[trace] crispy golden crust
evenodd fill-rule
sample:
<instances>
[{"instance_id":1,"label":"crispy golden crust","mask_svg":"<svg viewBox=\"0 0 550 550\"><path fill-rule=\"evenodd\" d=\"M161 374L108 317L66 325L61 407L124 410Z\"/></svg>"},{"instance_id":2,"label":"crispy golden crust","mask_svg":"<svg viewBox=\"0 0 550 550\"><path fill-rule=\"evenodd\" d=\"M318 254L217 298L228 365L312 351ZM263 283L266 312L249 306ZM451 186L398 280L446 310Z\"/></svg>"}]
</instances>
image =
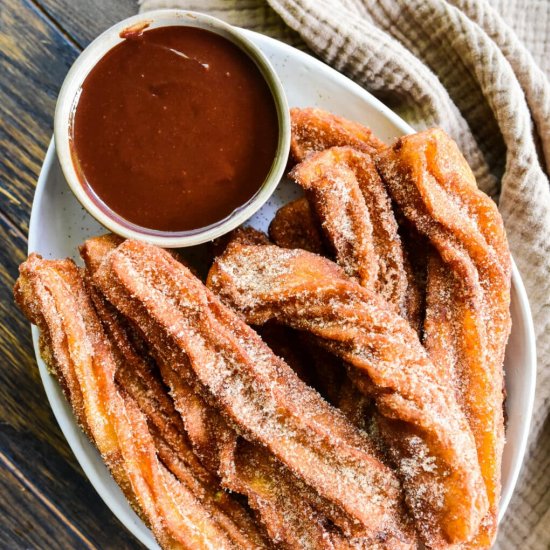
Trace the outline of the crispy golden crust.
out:
<instances>
[{"instance_id":1,"label":"crispy golden crust","mask_svg":"<svg viewBox=\"0 0 550 550\"><path fill-rule=\"evenodd\" d=\"M459 285L455 280L453 273L448 270L437 253L433 252L428 257L427 269L426 314L423 327L424 345L432 361L440 371L440 376L451 384L456 389L455 394L458 402L463 406L462 394L459 390L459 380L455 380L454 365L456 358L455 353L460 335L456 330L454 315L454 306L453 297Z\"/></svg>"},{"instance_id":2,"label":"crispy golden crust","mask_svg":"<svg viewBox=\"0 0 550 550\"><path fill-rule=\"evenodd\" d=\"M124 242L124 238L111 233L107 233L102 235L87 239L83 244L79 246L79 252L89 272L92 273L97 270L104 256L123 242Z\"/></svg>"},{"instance_id":3,"label":"crispy golden crust","mask_svg":"<svg viewBox=\"0 0 550 550\"><path fill-rule=\"evenodd\" d=\"M249 469L244 470L244 463L239 457L241 447L246 441L240 439L215 408L202 397L200 384L191 385L187 379L194 378L187 365L176 365L166 361L164 355L158 355L163 377L170 390L184 427L196 454L211 473L221 478L221 482L226 489L245 495L272 540L283 547L291 549L298 547L333 548L336 540L342 548L344 537L327 528L329 516L335 524L348 533L352 533L354 529L345 516L311 490L280 464L275 468L276 460L262 446L247 444L247 455L253 457L256 470L252 478ZM86 251L84 258L90 270L98 267L106 254L117 247L112 240L110 248L102 237L88 240L82 248ZM163 459L167 458L169 465L179 471L181 463L180 456L185 457L186 449L167 446L164 441L158 441L157 446ZM228 241L232 242L264 244L269 242L263 234L249 228L234 231ZM119 330L120 317L115 311L116 321L109 320L110 329ZM137 369L132 356L131 368L125 370L133 371ZM124 334L118 334L117 341L124 340ZM122 345L127 350L127 342ZM153 418L159 414L156 410Z\"/></svg>"},{"instance_id":4,"label":"crispy golden crust","mask_svg":"<svg viewBox=\"0 0 550 550\"><path fill-rule=\"evenodd\" d=\"M269 240L266 234L249 226L243 227L242 226L216 239L209 244L209 248L211 253L212 259L223 253L228 244L233 241L236 241L249 244L269 244Z\"/></svg>"},{"instance_id":5,"label":"crispy golden crust","mask_svg":"<svg viewBox=\"0 0 550 550\"><path fill-rule=\"evenodd\" d=\"M249 524L250 518L220 487L212 476L216 476L227 490L244 495L272 540L281 547L291 549L304 547L332 549L339 536L327 528L328 518L324 515L327 511L338 521L338 514L272 457L266 448L243 441L223 418L215 407L209 404L201 395L202 389L193 375L187 362L179 365L166 360L166 354L158 354L163 380L170 389L173 402L159 386L150 366L135 354L122 318L93 287L91 291L106 329L117 343L117 347L124 356L117 373L117 379L122 387L136 398L154 428L159 455L176 476L189 483L187 472L182 470L182 460L190 463L196 475L207 484L198 495L202 496L206 488L218 506L222 507L243 530L259 537L256 526ZM95 271L107 254L116 248L117 244L101 237L88 240L82 248L84 259L91 273ZM232 233L231 242L267 243L267 239L259 232L245 229ZM241 455L241 449L254 464L254 474ZM348 526L344 518L339 522L344 528ZM142 343L141 350L148 346ZM260 540L258 547L265 543Z\"/></svg>"},{"instance_id":6,"label":"crispy golden crust","mask_svg":"<svg viewBox=\"0 0 550 550\"><path fill-rule=\"evenodd\" d=\"M338 263L350 277L357 278L363 286L374 289L378 280L379 266L373 240L373 227L367 206L361 192L355 172L350 164L349 159L357 154L352 148L334 148L317 153L295 167L290 175L306 191L309 203L321 222L321 226L325 235L330 243Z\"/></svg>"},{"instance_id":7,"label":"crispy golden crust","mask_svg":"<svg viewBox=\"0 0 550 550\"><path fill-rule=\"evenodd\" d=\"M297 248L325 256L330 255L323 241L320 224L311 208L307 197L302 197L283 206L277 211L269 227L269 234L272 242L281 247L290 249ZM339 406L340 396L340 388L346 375L342 365L335 365L339 360L322 349L314 342L300 334L295 346L301 349L308 357L305 367L300 367L300 372L307 371L307 377L301 376L304 381L318 390L331 404ZM360 417L360 411L356 415L351 412L352 400L346 400L346 416ZM273 347L273 341L266 340L269 346L277 352L277 347ZM289 330L284 327L276 327L280 330ZM263 329L259 332L264 337ZM287 356L281 355L286 360Z\"/></svg>"},{"instance_id":8,"label":"crispy golden crust","mask_svg":"<svg viewBox=\"0 0 550 550\"><path fill-rule=\"evenodd\" d=\"M487 498L478 462L473 438L465 418L454 397L453 389L439 381L437 370L429 360L415 333L404 319L391 310L380 297L347 278L337 266L324 258L299 250L286 250L271 246L245 246L236 244L216 261L209 274L208 283L224 300L242 313L249 322L259 324L271 320L314 334L321 344L352 366L353 379L359 389L374 400L378 414L377 424L388 450L400 473L406 497L424 541L432 547L466 541L475 533L487 509Z\"/></svg>"},{"instance_id":9,"label":"crispy golden crust","mask_svg":"<svg viewBox=\"0 0 550 550\"><path fill-rule=\"evenodd\" d=\"M46 261L32 254L21 267L15 291L17 300L29 317L48 336L51 347L47 355L55 362L55 371L61 380L73 379L80 389L80 397L70 400L78 418L83 418L86 426L117 483L123 488L131 503L150 526L161 545L167 548L238 548L218 522L187 487L181 483L158 461L153 439L148 429L146 419L133 400L118 391L114 380L116 365L111 346L103 331L77 268L72 261Z\"/></svg>"},{"instance_id":10,"label":"crispy golden crust","mask_svg":"<svg viewBox=\"0 0 550 550\"><path fill-rule=\"evenodd\" d=\"M303 384L287 365L273 355L257 335L183 267L158 248L133 241L127 241L107 256L93 279L115 307L139 326L148 341L159 354L170 350L172 363L187 357L197 379L208 391L229 421L237 426L248 440L264 445L289 469L330 503L339 508L367 532L373 541L388 540L400 541L405 546L412 544L414 539L408 531L401 508L399 488L391 471L373 456L369 442L313 391Z\"/></svg>"},{"instance_id":11,"label":"crispy golden crust","mask_svg":"<svg viewBox=\"0 0 550 550\"><path fill-rule=\"evenodd\" d=\"M318 254L325 254L325 248L323 242L319 224L315 218L308 201L304 196L286 204L277 211L269 227L269 235L271 240L280 247L287 248L300 248Z\"/></svg>"},{"instance_id":12,"label":"crispy golden crust","mask_svg":"<svg viewBox=\"0 0 550 550\"><path fill-rule=\"evenodd\" d=\"M359 151L364 151L368 153L376 153L385 147L384 143L372 134L370 129L360 124L335 115L317 108L294 108L290 110L292 130L291 139L291 156L297 162L301 162L311 154L335 146L350 146Z\"/></svg>"},{"instance_id":13,"label":"crispy golden crust","mask_svg":"<svg viewBox=\"0 0 550 550\"><path fill-rule=\"evenodd\" d=\"M350 277L357 278L362 285L375 291L396 308L398 312L409 319L413 325L418 326L419 301L411 299L419 294L413 280L398 233L398 228L387 192L378 174L371 156L348 147L334 147L312 155L293 169L291 176L306 192L309 202L321 224L324 235L333 248L337 262Z\"/></svg>"},{"instance_id":14,"label":"crispy golden crust","mask_svg":"<svg viewBox=\"0 0 550 550\"><path fill-rule=\"evenodd\" d=\"M57 275L56 279L59 285L63 281L62 277L65 272L67 278L76 277L74 263L66 260L53 261L49 264L43 264L41 257L32 253L24 264L19 267L20 275L16 282L14 289L14 300L29 321L38 326L40 330L39 342L41 355L49 370L58 380L66 398L70 403L78 423L92 440L92 434L86 420L82 391L74 368L72 368L68 350L65 340L64 328L57 320L58 310L46 286L48 271L44 282L39 270L45 265Z\"/></svg>"},{"instance_id":15,"label":"crispy golden crust","mask_svg":"<svg viewBox=\"0 0 550 550\"><path fill-rule=\"evenodd\" d=\"M132 398L145 416L160 459L178 480L187 486L210 514L215 517L239 548L261 548L267 545L264 535L259 531L249 513L231 496L223 491L215 474L216 470L211 473L203 466L194 453L183 423L157 372L156 366L139 354L131 341L126 324L113 307L105 301L93 285L88 285L88 290L102 324L112 343L117 366L115 377L118 387Z\"/></svg>"},{"instance_id":16,"label":"crispy golden crust","mask_svg":"<svg viewBox=\"0 0 550 550\"><path fill-rule=\"evenodd\" d=\"M333 519L339 519L333 510L286 468L275 459L265 447L242 439L213 406L201 397L200 393L183 381L181 369L173 365L163 365L164 379L170 387L178 410L181 414L190 438L197 454L210 470L218 474L224 487L231 491L244 495L273 542L284 548L333 548L333 538L337 535L328 528L328 512Z\"/></svg>"},{"instance_id":17,"label":"crispy golden crust","mask_svg":"<svg viewBox=\"0 0 550 550\"><path fill-rule=\"evenodd\" d=\"M455 143L441 130L433 129L399 139L391 148L381 154L377 164L393 198L417 230L428 238L438 252L442 264L432 263L428 275L426 346L432 356L439 358L445 356L446 366L457 381L458 394L473 431L491 508L478 537L471 547L488 547L495 538L500 484L501 457L504 439L503 412L503 366L504 351L510 329L510 257L502 220L494 203L478 189L473 175ZM441 314L442 308L447 308L446 315Z\"/></svg>"},{"instance_id":18,"label":"crispy golden crust","mask_svg":"<svg viewBox=\"0 0 550 550\"><path fill-rule=\"evenodd\" d=\"M323 506L319 498L309 487L294 476L272 455L263 451L258 445L250 442L243 438L236 438L223 450L221 471L225 482L235 490L248 495L249 501L267 527L270 536L275 545L290 549L301 548L334 548L336 541L347 540L341 531L331 528L328 518L324 513L328 507Z\"/></svg>"},{"instance_id":19,"label":"crispy golden crust","mask_svg":"<svg viewBox=\"0 0 550 550\"><path fill-rule=\"evenodd\" d=\"M91 273L95 272L104 256L109 252L124 242L124 238L112 233L108 233L87 239L83 244L78 247L79 253L86 265L89 272ZM192 271L193 274L198 276L195 267L188 262L181 252L182 249L168 249L167 251L172 257ZM243 229L239 228L235 232L246 231L248 228ZM261 244L261 241L254 241L254 244Z\"/></svg>"}]
</instances>

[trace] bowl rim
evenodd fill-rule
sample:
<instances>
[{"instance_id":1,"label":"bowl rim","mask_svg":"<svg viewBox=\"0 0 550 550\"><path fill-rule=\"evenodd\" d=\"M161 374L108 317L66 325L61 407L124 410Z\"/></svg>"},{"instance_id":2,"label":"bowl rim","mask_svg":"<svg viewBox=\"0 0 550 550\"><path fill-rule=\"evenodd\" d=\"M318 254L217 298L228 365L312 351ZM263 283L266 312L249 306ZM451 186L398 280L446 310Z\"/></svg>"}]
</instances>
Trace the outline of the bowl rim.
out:
<instances>
[{"instance_id":1,"label":"bowl rim","mask_svg":"<svg viewBox=\"0 0 550 550\"><path fill-rule=\"evenodd\" d=\"M122 237L143 240L162 247L171 248L194 246L214 239L238 227L260 209L274 191L284 174L290 149L291 129L289 109L283 85L267 57L246 35L242 30L214 17L193 11L174 9L161 9L133 16L122 20L103 32L86 47L74 62L64 80L57 99L54 117L54 136L57 154L61 168L69 187L81 205L103 226ZM126 29L144 25L151 29L172 26L197 27L214 33L230 41L242 50L255 64L268 86L272 95L277 114L279 132L276 152L271 167L262 184L251 198L223 219L203 227L185 231L170 232L151 229L139 226L124 219L106 205L103 209L86 191L76 168L71 147L70 128L81 86L87 76L106 53L124 40L119 34Z\"/></svg>"}]
</instances>

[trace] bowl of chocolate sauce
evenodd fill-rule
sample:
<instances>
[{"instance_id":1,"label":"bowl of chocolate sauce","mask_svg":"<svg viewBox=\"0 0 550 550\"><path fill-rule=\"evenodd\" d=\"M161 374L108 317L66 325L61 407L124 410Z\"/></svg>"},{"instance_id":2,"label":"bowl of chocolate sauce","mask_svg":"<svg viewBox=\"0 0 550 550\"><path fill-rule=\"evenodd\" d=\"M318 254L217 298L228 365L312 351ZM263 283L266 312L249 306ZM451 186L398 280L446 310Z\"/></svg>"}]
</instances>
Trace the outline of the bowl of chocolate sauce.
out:
<instances>
[{"instance_id":1,"label":"bowl of chocolate sauce","mask_svg":"<svg viewBox=\"0 0 550 550\"><path fill-rule=\"evenodd\" d=\"M191 246L211 240L235 228L256 212L268 199L281 179L287 162L290 139L290 123L286 98L280 81L263 53L236 28L210 16L181 10L158 10L127 19L107 30L86 48L70 70L61 89L56 108L54 130L57 153L65 178L76 197L91 215L111 231L128 238L138 238L165 247Z\"/></svg>"}]
</instances>

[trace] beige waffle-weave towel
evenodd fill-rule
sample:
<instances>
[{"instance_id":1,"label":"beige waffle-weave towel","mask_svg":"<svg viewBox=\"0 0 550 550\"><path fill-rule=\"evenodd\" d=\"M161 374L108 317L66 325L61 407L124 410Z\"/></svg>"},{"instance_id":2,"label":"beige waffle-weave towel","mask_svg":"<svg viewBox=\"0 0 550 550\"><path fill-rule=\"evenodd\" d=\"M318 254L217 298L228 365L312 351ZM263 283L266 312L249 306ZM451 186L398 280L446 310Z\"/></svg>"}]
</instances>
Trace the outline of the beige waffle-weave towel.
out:
<instances>
[{"instance_id":1,"label":"beige waffle-weave towel","mask_svg":"<svg viewBox=\"0 0 550 550\"><path fill-rule=\"evenodd\" d=\"M537 336L538 366L537 394L529 448L517 488L501 528L496 547L503 549L550 549L550 191L547 172L550 161L550 0L315 0L142 0L142 10L178 7L209 13L236 25L252 29L314 52L319 57L360 84L388 105L417 129L438 126L445 128L457 141L477 176L479 186L498 201L512 250L528 292Z\"/></svg>"}]
</instances>

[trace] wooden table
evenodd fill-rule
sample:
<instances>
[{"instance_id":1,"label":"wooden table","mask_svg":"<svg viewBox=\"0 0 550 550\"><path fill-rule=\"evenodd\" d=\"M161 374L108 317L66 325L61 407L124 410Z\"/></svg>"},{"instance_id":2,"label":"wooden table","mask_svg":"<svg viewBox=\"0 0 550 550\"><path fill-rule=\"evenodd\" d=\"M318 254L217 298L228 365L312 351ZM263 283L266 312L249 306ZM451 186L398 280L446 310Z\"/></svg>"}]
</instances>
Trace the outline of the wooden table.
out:
<instances>
[{"instance_id":1,"label":"wooden table","mask_svg":"<svg viewBox=\"0 0 550 550\"><path fill-rule=\"evenodd\" d=\"M0 549L47 549L94 548L123 550L142 547L112 515L83 474L56 423L43 390L34 358L29 324L14 306L12 292L19 265L26 257L28 224L35 186L51 135L55 101L66 72L81 50L102 31L117 21L138 12L137 0L0 0L0 241L0 305L1 309L0 350Z\"/></svg>"}]
</instances>

